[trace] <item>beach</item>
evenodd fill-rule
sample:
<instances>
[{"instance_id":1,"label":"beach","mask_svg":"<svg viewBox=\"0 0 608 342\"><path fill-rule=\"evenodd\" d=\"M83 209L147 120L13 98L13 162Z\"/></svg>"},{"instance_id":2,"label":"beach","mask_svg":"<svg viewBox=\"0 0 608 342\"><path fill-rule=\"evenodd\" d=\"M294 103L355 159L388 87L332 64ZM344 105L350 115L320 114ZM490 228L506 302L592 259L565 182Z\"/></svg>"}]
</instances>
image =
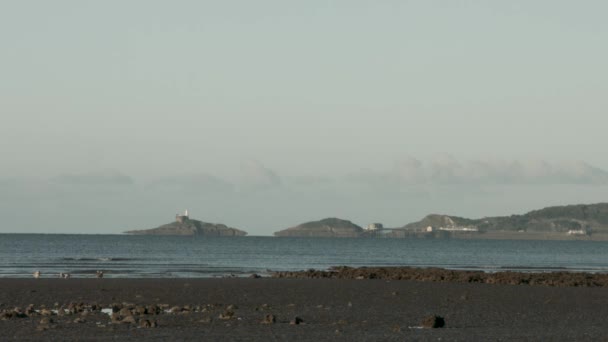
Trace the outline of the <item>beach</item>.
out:
<instances>
[{"instance_id":1,"label":"beach","mask_svg":"<svg viewBox=\"0 0 608 342\"><path fill-rule=\"evenodd\" d=\"M608 325L604 324L608 313L608 288L601 286L547 286L513 285L452 281L446 282L379 279L283 278L265 278L176 279L0 279L0 309L3 313L0 324L3 340L103 340L132 338L149 340L286 341L336 340L353 341L396 340L461 340L595 340L608 338ZM441 316L446 324L441 328L422 328L422 321L429 316ZM30 314L22 317L5 317L17 307L22 313L30 305ZM113 317L106 312L113 307L116 312Z\"/></svg>"}]
</instances>

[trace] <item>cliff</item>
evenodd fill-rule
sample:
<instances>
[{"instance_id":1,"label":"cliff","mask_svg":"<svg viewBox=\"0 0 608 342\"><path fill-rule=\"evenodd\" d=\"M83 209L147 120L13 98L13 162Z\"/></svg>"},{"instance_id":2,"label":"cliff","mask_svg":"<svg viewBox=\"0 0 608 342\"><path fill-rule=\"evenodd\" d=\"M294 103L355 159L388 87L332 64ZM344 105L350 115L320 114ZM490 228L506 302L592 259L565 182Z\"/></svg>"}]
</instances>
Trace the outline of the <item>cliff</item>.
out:
<instances>
[{"instance_id":1,"label":"cliff","mask_svg":"<svg viewBox=\"0 0 608 342\"><path fill-rule=\"evenodd\" d=\"M590 232L597 232L608 233L608 203L598 203L600 204L556 206L533 211L520 215L489 217L478 219L469 219L456 216L430 214L418 222L408 224L401 228L405 230L422 230L430 226L434 228L445 227L474 227L482 231L502 231L547 232L567 232L571 230L586 230Z\"/></svg>"},{"instance_id":2,"label":"cliff","mask_svg":"<svg viewBox=\"0 0 608 342\"><path fill-rule=\"evenodd\" d=\"M326 219L304 223L294 227L279 231L274 233L275 236L282 237L358 237L364 232L363 228L349 221L336 218L326 218Z\"/></svg>"},{"instance_id":3,"label":"cliff","mask_svg":"<svg viewBox=\"0 0 608 342\"><path fill-rule=\"evenodd\" d=\"M211 236L245 236L247 233L239 229L228 227L222 224L214 224L191 219L187 219L182 222L174 222L160 226L156 228L143 230L136 230L126 231L125 234L140 235L188 235Z\"/></svg>"}]
</instances>

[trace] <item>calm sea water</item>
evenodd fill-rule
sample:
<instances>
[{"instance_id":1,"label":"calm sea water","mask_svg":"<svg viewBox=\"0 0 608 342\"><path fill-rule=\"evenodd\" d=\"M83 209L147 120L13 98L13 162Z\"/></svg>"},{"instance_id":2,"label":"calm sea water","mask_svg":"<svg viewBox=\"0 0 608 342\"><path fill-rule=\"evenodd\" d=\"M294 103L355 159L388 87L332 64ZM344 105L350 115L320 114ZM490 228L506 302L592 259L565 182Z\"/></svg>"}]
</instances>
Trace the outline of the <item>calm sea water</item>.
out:
<instances>
[{"instance_id":1,"label":"calm sea water","mask_svg":"<svg viewBox=\"0 0 608 342\"><path fill-rule=\"evenodd\" d=\"M1 234L0 234L0 277L30 277L35 270L41 271L43 277L56 277L61 272L69 272L74 277L94 277L95 270L103 270L107 277L195 277L244 276L254 273L266 274L270 271L281 270L325 269L331 266L343 265L354 266L397 266L440 267L454 269L479 269L487 271L508 270L531 271L554 271L558 270L599 272L608 273L608 242L574 241L457 240L441 239L325 239L257 237L217 238L166 236Z\"/></svg>"}]
</instances>

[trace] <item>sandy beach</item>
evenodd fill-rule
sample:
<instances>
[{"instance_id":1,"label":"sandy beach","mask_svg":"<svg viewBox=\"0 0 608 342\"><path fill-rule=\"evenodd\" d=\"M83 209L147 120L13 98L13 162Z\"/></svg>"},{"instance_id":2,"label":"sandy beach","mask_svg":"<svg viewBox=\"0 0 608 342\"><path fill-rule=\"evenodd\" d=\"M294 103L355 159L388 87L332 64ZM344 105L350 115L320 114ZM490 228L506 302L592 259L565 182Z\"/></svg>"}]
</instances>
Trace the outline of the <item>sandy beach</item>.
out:
<instances>
[{"instance_id":1,"label":"sandy beach","mask_svg":"<svg viewBox=\"0 0 608 342\"><path fill-rule=\"evenodd\" d=\"M160 340L310 341L315 340L374 341L381 340L595 340L608 338L608 326L605 322L608 312L608 288L584 286L542 286L374 279L329 279L226 278L222 279L0 279L0 328L3 340L104 340L129 338ZM444 328L421 328L423 319L434 314L445 319ZM116 312L113 317L105 312L113 307ZM17 318L15 312L24 313Z\"/></svg>"}]
</instances>

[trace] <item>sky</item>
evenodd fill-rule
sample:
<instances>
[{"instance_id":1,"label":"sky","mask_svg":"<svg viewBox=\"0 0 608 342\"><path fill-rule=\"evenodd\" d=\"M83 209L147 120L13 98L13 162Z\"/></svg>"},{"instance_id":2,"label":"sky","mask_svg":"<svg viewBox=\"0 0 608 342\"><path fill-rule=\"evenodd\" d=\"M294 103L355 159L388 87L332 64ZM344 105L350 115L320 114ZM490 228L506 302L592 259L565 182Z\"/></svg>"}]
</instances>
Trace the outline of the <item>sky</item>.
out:
<instances>
[{"instance_id":1,"label":"sky","mask_svg":"<svg viewBox=\"0 0 608 342\"><path fill-rule=\"evenodd\" d=\"M607 1L467 1L463 0L303 1L153 1L10 0L0 2L0 232L77 233L112 233L152 227L171 221L177 211L189 209L192 217L244 229L252 235L263 235L304 222L328 217L341 217L362 225L377 221L396 228L432 212L474 217L514 214L551 205L608 201L608 158L604 146L608 115L608 44Z\"/></svg>"}]
</instances>

